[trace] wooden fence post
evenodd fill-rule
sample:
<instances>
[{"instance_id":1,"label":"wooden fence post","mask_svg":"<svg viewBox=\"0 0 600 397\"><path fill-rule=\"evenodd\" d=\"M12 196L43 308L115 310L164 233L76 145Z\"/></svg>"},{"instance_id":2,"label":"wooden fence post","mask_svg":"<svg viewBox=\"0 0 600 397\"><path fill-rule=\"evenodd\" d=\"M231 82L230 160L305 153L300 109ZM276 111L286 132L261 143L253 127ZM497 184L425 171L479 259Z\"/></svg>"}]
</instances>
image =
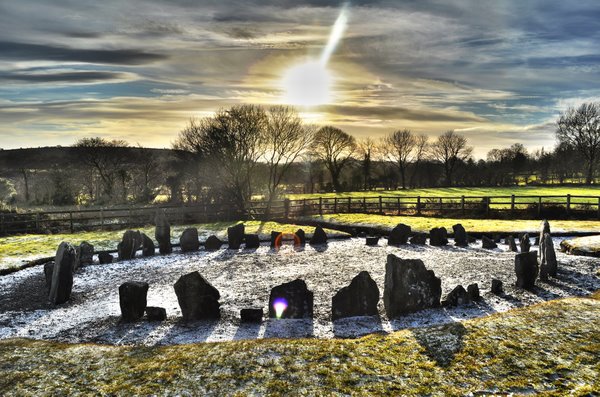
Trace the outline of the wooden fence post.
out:
<instances>
[{"instance_id":1,"label":"wooden fence post","mask_svg":"<svg viewBox=\"0 0 600 397\"><path fill-rule=\"evenodd\" d=\"M363 197L363 212L366 213L367 213L366 198L367 197Z\"/></svg>"},{"instance_id":2,"label":"wooden fence post","mask_svg":"<svg viewBox=\"0 0 600 397\"><path fill-rule=\"evenodd\" d=\"M566 209L567 216L570 215L571 205L571 195L569 194L567 194L567 198Z\"/></svg>"},{"instance_id":3,"label":"wooden fence post","mask_svg":"<svg viewBox=\"0 0 600 397\"><path fill-rule=\"evenodd\" d=\"M417 196L416 211L419 216L421 213L421 196Z\"/></svg>"},{"instance_id":4,"label":"wooden fence post","mask_svg":"<svg viewBox=\"0 0 600 397\"><path fill-rule=\"evenodd\" d=\"M485 201L486 203L486 217L488 217L490 212L491 199L490 197L486 197Z\"/></svg>"},{"instance_id":5,"label":"wooden fence post","mask_svg":"<svg viewBox=\"0 0 600 397\"><path fill-rule=\"evenodd\" d=\"M600 197L598 197L598 209L597 216L599 220L600 218Z\"/></svg>"},{"instance_id":6,"label":"wooden fence post","mask_svg":"<svg viewBox=\"0 0 600 397\"><path fill-rule=\"evenodd\" d=\"M73 215L72 211L69 211L70 228L70 233L73 233L74 231L73 219Z\"/></svg>"},{"instance_id":7,"label":"wooden fence post","mask_svg":"<svg viewBox=\"0 0 600 397\"><path fill-rule=\"evenodd\" d=\"M465 197L463 194L461 197L461 212L463 216L465 213Z\"/></svg>"},{"instance_id":8,"label":"wooden fence post","mask_svg":"<svg viewBox=\"0 0 600 397\"><path fill-rule=\"evenodd\" d=\"M319 197L319 215L321 216L323 215L322 202L322 197Z\"/></svg>"},{"instance_id":9,"label":"wooden fence post","mask_svg":"<svg viewBox=\"0 0 600 397\"><path fill-rule=\"evenodd\" d=\"M400 215L401 211L401 199L399 196L397 199L397 214Z\"/></svg>"},{"instance_id":10,"label":"wooden fence post","mask_svg":"<svg viewBox=\"0 0 600 397\"><path fill-rule=\"evenodd\" d=\"M542 198L540 195L538 198L538 210L537 208L538 213L538 217L541 217L542 207Z\"/></svg>"},{"instance_id":11,"label":"wooden fence post","mask_svg":"<svg viewBox=\"0 0 600 397\"><path fill-rule=\"evenodd\" d=\"M347 209L347 213L351 213L351 197L348 197Z\"/></svg>"},{"instance_id":12,"label":"wooden fence post","mask_svg":"<svg viewBox=\"0 0 600 397\"><path fill-rule=\"evenodd\" d=\"M511 214L514 214L515 206L515 196L513 193L511 196Z\"/></svg>"},{"instance_id":13,"label":"wooden fence post","mask_svg":"<svg viewBox=\"0 0 600 397\"><path fill-rule=\"evenodd\" d=\"M442 197L440 197L439 200L439 210L441 214L443 211L443 204Z\"/></svg>"},{"instance_id":14,"label":"wooden fence post","mask_svg":"<svg viewBox=\"0 0 600 397\"><path fill-rule=\"evenodd\" d=\"M302 211L303 215L306 215L306 198L304 198L302 204Z\"/></svg>"},{"instance_id":15,"label":"wooden fence post","mask_svg":"<svg viewBox=\"0 0 600 397\"><path fill-rule=\"evenodd\" d=\"M338 206L338 200L336 196L334 199L334 213L337 214L338 210L337 212Z\"/></svg>"},{"instance_id":16,"label":"wooden fence post","mask_svg":"<svg viewBox=\"0 0 600 397\"><path fill-rule=\"evenodd\" d=\"M382 196L379 196L379 213L382 214L383 214L383 207Z\"/></svg>"}]
</instances>

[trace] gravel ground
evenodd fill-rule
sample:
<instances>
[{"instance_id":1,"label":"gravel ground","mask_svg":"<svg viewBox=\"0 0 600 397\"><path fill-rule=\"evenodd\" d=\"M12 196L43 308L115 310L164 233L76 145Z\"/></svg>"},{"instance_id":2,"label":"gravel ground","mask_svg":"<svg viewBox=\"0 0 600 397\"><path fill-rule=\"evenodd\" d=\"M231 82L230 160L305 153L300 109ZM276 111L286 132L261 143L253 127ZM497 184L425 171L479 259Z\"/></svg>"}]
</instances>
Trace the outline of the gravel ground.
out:
<instances>
[{"instance_id":1,"label":"gravel ground","mask_svg":"<svg viewBox=\"0 0 600 397\"><path fill-rule=\"evenodd\" d=\"M600 288L600 280L597 276L600 259L565 255L557 251L559 240L555 239L559 266L558 277L548 282L538 282L536 289L530 292L514 288L514 254L502 243L496 250L483 250L479 241L467 248L418 246L388 247L382 238L378 247L366 247L363 239L356 238L340 241L332 241L326 246L297 250L288 245L276 252L264 246L256 250L204 252L143 258L106 265L91 265L80 270L75 276L71 301L55 307L48 303L42 265L0 277L0 338L23 337L58 341L156 345L271 337L354 337L373 332L388 332L399 329L451 322L485 315L560 297L585 295ZM459 284L478 283L483 297L479 303L457 308L442 308L426 310L394 320L387 319L381 299L378 317L358 317L330 322L331 297L362 270L368 270L383 295L386 257L389 252L403 258L419 258L442 280L443 296ZM245 307L263 307L266 314L270 288L296 278L303 278L314 293L314 320L268 320L259 325L239 324L239 310ZM221 294L222 320L214 322L183 323L173 285L181 275L198 270ZM149 282L148 305L166 307L168 320L162 323L141 322L134 324L119 323L118 285L129 280ZM489 292L492 277L504 281L505 295L497 296Z\"/></svg>"}]
</instances>

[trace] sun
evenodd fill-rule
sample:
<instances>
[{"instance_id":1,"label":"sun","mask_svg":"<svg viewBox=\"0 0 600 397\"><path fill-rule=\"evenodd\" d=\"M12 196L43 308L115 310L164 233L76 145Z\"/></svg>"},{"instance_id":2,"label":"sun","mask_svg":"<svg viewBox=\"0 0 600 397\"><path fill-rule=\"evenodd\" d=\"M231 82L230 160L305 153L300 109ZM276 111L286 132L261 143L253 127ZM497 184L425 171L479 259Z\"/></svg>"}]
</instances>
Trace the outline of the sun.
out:
<instances>
[{"instance_id":1,"label":"sun","mask_svg":"<svg viewBox=\"0 0 600 397\"><path fill-rule=\"evenodd\" d=\"M331 86L332 78L325 64L318 61L310 61L295 66L289 69L285 74L283 78L283 82L284 96L283 100L286 104L309 107L330 103L331 99Z\"/></svg>"}]
</instances>

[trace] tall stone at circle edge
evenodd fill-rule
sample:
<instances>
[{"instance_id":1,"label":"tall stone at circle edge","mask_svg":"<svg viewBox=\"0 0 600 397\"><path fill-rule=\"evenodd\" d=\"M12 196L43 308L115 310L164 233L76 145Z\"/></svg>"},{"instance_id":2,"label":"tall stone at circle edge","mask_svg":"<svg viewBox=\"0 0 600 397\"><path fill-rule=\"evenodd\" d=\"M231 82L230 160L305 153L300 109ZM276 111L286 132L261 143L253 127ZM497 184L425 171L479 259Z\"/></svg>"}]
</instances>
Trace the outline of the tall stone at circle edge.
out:
<instances>
[{"instance_id":1,"label":"tall stone at circle edge","mask_svg":"<svg viewBox=\"0 0 600 397\"><path fill-rule=\"evenodd\" d=\"M441 285L441 280L437 278L432 270L427 270L422 260L418 259L401 259L390 253L387 258L383 299L386 311L389 318L393 318L405 314L428 308L439 306L442 292Z\"/></svg>"},{"instance_id":2,"label":"tall stone at circle edge","mask_svg":"<svg viewBox=\"0 0 600 397\"><path fill-rule=\"evenodd\" d=\"M159 246L159 250L160 254L170 254L172 251L172 247L170 239L170 225L166 217L164 210L159 208L156 212L155 221L155 237L157 241Z\"/></svg>"},{"instance_id":3,"label":"tall stone at circle edge","mask_svg":"<svg viewBox=\"0 0 600 397\"><path fill-rule=\"evenodd\" d=\"M62 242L59 246L55 258L55 262L52 273L52 278L49 295L49 300L54 304L60 304L69 300L71 294L73 282L73 273L74 263L78 260L76 250L70 243Z\"/></svg>"}]
</instances>

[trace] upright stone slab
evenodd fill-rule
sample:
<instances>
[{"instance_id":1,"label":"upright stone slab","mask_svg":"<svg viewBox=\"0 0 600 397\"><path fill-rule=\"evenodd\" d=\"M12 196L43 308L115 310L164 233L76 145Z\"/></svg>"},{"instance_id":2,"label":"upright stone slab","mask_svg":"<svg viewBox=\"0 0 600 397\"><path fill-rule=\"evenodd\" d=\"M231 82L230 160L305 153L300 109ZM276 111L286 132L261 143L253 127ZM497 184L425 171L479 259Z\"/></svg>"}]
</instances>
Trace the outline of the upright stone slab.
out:
<instances>
[{"instance_id":1,"label":"upright stone slab","mask_svg":"<svg viewBox=\"0 0 600 397\"><path fill-rule=\"evenodd\" d=\"M520 243L521 253L525 253L529 252L531 247L530 238L528 233L524 233L520 238Z\"/></svg>"},{"instance_id":2,"label":"upright stone slab","mask_svg":"<svg viewBox=\"0 0 600 397\"><path fill-rule=\"evenodd\" d=\"M518 248L516 243L515 240L514 236L510 235L505 239L505 243L508 245L509 249L513 252L518 252Z\"/></svg>"},{"instance_id":3,"label":"upright stone slab","mask_svg":"<svg viewBox=\"0 0 600 397\"><path fill-rule=\"evenodd\" d=\"M93 245L89 243L84 241L79 246L79 267L93 264L94 247Z\"/></svg>"},{"instance_id":4,"label":"upright stone slab","mask_svg":"<svg viewBox=\"0 0 600 397\"><path fill-rule=\"evenodd\" d=\"M143 233L141 233L142 241L142 255L145 257L155 256L155 245L153 241L150 237Z\"/></svg>"},{"instance_id":5,"label":"upright stone slab","mask_svg":"<svg viewBox=\"0 0 600 397\"><path fill-rule=\"evenodd\" d=\"M155 216L155 239L157 240L160 254L164 255L172 253L172 248L170 230L170 225L165 214L164 210L158 209Z\"/></svg>"},{"instance_id":6,"label":"upright stone slab","mask_svg":"<svg viewBox=\"0 0 600 397\"><path fill-rule=\"evenodd\" d=\"M407 225L400 223L392 229L388 238L388 245L395 246L403 245L407 244L411 234L411 227Z\"/></svg>"},{"instance_id":7,"label":"upright stone slab","mask_svg":"<svg viewBox=\"0 0 600 397\"><path fill-rule=\"evenodd\" d=\"M384 292L383 296L384 300L384 304L388 317L393 318L405 314L440 305L441 289L441 280L435 276L434 272L426 269L422 260L418 259L401 259L390 253L387 257Z\"/></svg>"},{"instance_id":8,"label":"upright stone slab","mask_svg":"<svg viewBox=\"0 0 600 397\"><path fill-rule=\"evenodd\" d=\"M377 306L380 296L379 290L376 284L367 271L363 271L354 277L349 285L339 290L332 298L332 320L346 317L363 316L372 316L378 314Z\"/></svg>"},{"instance_id":9,"label":"upright stone slab","mask_svg":"<svg viewBox=\"0 0 600 397\"><path fill-rule=\"evenodd\" d=\"M136 321L142 318L146 309L147 303L147 293L149 286L146 282L127 281L119 286L119 297L122 321L131 322Z\"/></svg>"},{"instance_id":10,"label":"upright stone slab","mask_svg":"<svg viewBox=\"0 0 600 397\"><path fill-rule=\"evenodd\" d=\"M245 308L240 310L240 319L242 323L261 323L262 321L263 313L263 309L261 308Z\"/></svg>"},{"instance_id":11,"label":"upright stone slab","mask_svg":"<svg viewBox=\"0 0 600 397\"><path fill-rule=\"evenodd\" d=\"M280 314L279 318L286 319L312 318L313 314L313 292L308 289L304 280L296 279L296 280L276 286L271 290L269 300L269 318L277 318L278 304L283 308Z\"/></svg>"},{"instance_id":12,"label":"upright stone slab","mask_svg":"<svg viewBox=\"0 0 600 397\"><path fill-rule=\"evenodd\" d=\"M102 264L109 264L113 262L113 255L106 251L103 251L98 254L99 263Z\"/></svg>"},{"instance_id":13,"label":"upright stone slab","mask_svg":"<svg viewBox=\"0 0 600 397\"><path fill-rule=\"evenodd\" d=\"M448 244L447 234L447 230L443 227L437 228L437 227L430 230L430 245L433 246L444 246Z\"/></svg>"},{"instance_id":14,"label":"upright stone slab","mask_svg":"<svg viewBox=\"0 0 600 397\"><path fill-rule=\"evenodd\" d=\"M315 229L313 235L310 240L310 244L313 245L319 245L326 244L328 239L327 235L323 229L319 224Z\"/></svg>"},{"instance_id":15,"label":"upright stone slab","mask_svg":"<svg viewBox=\"0 0 600 397\"><path fill-rule=\"evenodd\" d=\"M141 235L139 231L127 230L124 234L121 241L118 245L118 254L119 260L129 260L134 258L136 254L137 250L141 249L142 243L142 239Z\"/></svg>"},{"instance_id":16,"label":"upright stone slab","mask_svg":"<svg viewBox=\"0 0 600 397\"><path fill-rule=\"evenodd\" d=\"M492 279L491 286L491 292L494 294L499 295L503 293L504 292L503 288L503 284L501 280L497 279Z\"/></svg>"},{"instance_id":17,"label":"upright stone slab","mask_svg":"<svg viewBox=\"0 0 600 397\"><path fill-rule=\"evenodd\" d=\"M467 292L462 285L458 285L449 293L442 302L442 306L459 306L467 304L471 302L470 296Z\"/></svg>"},{"instance_id":18,"label":"upright stone slab","mask_svg":"<svg viewBox=\"0 0 600 397\"><path fill-rule=\"evenodd\" d=\"M56 255L52 275L52 281L49 294L49 300L54 304L61 304L69 300L71 294L73 282L73 274L74 262L77 261L77 255L75 249L70 243L62 242L59 246Z\"/></svg>"},{"instance_id":19,"label":"upright stone slab","mask_svg":"<svg viewBox=\"0 0 600 397\"><path fill-rule=\"evenodd\" d=\"M468 245L468 237L466 231L462 225L460 224L456 224L452 226L453 229L455 245L458 246L463 247L467 247Z\"/></svg>"},{"instance_id":20,"label":"upright stone slab","mask_svg":"<svg viewBox=\"0 0 600 397\"><path fill-rule=\"evenodd\" d=\"M298 229L295 234L297 238L297 241L295 238L295 244L301 247L304 247L306 244L306 237L305 233L303 229Z\"/></svg>"},{"instance_id":21,"label":"upright stone slab","mask_svg":"<svg viewBox=\"0 0 600 397\"><path fill-rule=\"evenodd\" d=\"M427 236L426 234L422 233L415 233L410 239L410 244L415 245L424 245L426 244Z\"/></svg>"},{"instance_id":22,"label":"upright stone slab","mask_svg":"<svg viewBox=\"0 0 600 397\"><path fill-rule=\"evenodd\" d=\"M517 277L516 286L525 289L531 289L535 286L535 282L538 276L539 270L537 259L537 251L533 251L529 252L525 252L515 255L515 272Z\"/></svg>"},{"instance_id":23,"label":"upright stone slab","mask_svg":"<svg viewBox=\"0 0 600 397\"><path fill-rule=\"evenodd\" d=\"M165 321L167 317L166 310L166 309L161 307L157 307L147 306L145 311L148 321Z\"/></svg>"},{"instance_id":24,"label":"upright stone slab","mask_svg":"<svg viewBox=\"0 0 600 397\"><path fill-rule=\"evenodd\" d=\"M260 242L259 235L257 234L246 234L244 235L245 247L247 249L256 249L260 247Z\"/></svg>"},{"instance_id":25,"label":"upright stone slab","mask_svg":"<svg viewBox=\"0 0 600 397\"><path fill-rule=\"evenodd\" d=\"M223 244L223 241L222 241L217 237L214 235L210 235L205 242L204 246L207 251L216 251L220 249Z\"/></svg>"},{"instance_id":26,"label":"upright stone slab","mask_svg":"<svg viewBox=\"0 0 600 397\"><path fill-rule=\"evenodd\" d=\"M538 241L538 245L541 245L543 238L546 233L550 234L551 233L550 229L550 225L548 221L548 220L545 219L541 222L540 227L540 232L537 239ZM541 254L541 248L540 250L540 256Z\"/></svg>"},{"instance_id":27,"label":"upright stone slab","mask_svg":"<svg viewBox=\"0 0 600 397\"><path fill-rule=\"evenodd\" d=\"M180 246L181 252L189 252L198 251L200 244L198 234L198 230L195 228L186 228L182 233L180 237Z\"/></svg>"},{"instance_id":28,"label":"upright stone slab","mask_svg":"<svg viewBox=\"0 0 600 397\"><path fill-rule=\"evenodd\" d=\"M380 238L379 236L367 236L366 239L366 245L369 246L377 246Z\"/></svg>"},{"instance_id":29,"label":"upright stone slab","mask_svg":"<svg viewBox=\"0 0 600 397\"><path fill-rule=\"evenodd\" d=\"M480 299L480 293L479 288L477 283L474 283L467 286L467 292L471 301L479 301Z\"/></svg>"},{"instance_id":30,"label":"upright stone slab","mask_svg":"<svg viewBox=\"0 0 600 397\"><path fill-rule=\"evenodd\" d=\"M178 280L174 286L175 291L182 313L183 321L194 321L206 319L220 319L220 302L219 304L220 295L218 291L196 271L182 276Z\"/></svg>"},{"instance_id":31,"label":"upright stone slab","mask_svg":"<svg viewBox=\"0 0 600 397\"><path fill-rule=\"evenodd\" d=\"M552 237L549 233L545 233L540 241L540 278L543 280L547 280L549 276L556 277L557 273L557 269L558 265Z\"/></svg>"},{"instance_id":32,"label":"upright stone slab","mask_svg":"<svg viewBox=\"0 0 600 397\"><path fill-rule=\"evenodd\" d=\"M485 249L493 249L497 248L497 245L495 241L491 239L486 236L482 236L482 248Z\"/></svg>"},{"instance_id":33,"label":"upright stone slab","mask_svg":"<svg viewBox=\"0 0 600 397\"><path fill-rule=\"evenodd\" d=\"M229 249L235 249L235 250L239 249L244 240L245 228L244 224L240 223L227 229L228 243Z\"/></svg>"},{"instance_id":34,"label":"upright stone slab","mask_svg":"<svg viewBox=\"0 0 600 397\"><path fill-rule=\"evenodd\" d=\"M277 243L278 245L277 238L282 239L282 233L277 231L273 231L271 232L270 243L270 248L277 248ZM281 244L282 243L280 239L279 244Z\"/></svg>"}]
</instances>

